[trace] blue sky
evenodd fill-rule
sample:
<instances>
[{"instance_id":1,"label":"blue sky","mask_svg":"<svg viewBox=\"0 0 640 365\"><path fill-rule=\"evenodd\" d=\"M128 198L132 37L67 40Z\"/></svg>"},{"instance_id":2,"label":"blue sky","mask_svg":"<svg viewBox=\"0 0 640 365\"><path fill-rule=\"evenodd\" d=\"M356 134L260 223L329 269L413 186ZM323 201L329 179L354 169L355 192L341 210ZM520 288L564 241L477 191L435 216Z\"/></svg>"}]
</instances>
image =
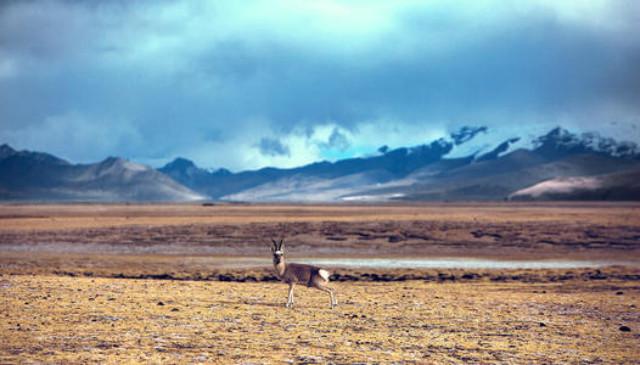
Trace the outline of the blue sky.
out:
<instances>
[{"instance_id":1,"label":"blue sky","mask_svg":"<svg viewBox=\"0 0 640 365\"><path fill-rule=\"evenodd\" d=\"M0 3L0 140L19 148L47 151L77 162L93 162L113 154L157 166L179 155L206 167L225 167L235 170L272 166L291 167L318 160L374 153L382 144L394 147L424 143L466 125L485 125L500 138L559 125L578 131L591 130L639 142L640 103L640 3L636 1L545 1L444 1L180 1L8 1Z\"/></svg>"}]
</instances>

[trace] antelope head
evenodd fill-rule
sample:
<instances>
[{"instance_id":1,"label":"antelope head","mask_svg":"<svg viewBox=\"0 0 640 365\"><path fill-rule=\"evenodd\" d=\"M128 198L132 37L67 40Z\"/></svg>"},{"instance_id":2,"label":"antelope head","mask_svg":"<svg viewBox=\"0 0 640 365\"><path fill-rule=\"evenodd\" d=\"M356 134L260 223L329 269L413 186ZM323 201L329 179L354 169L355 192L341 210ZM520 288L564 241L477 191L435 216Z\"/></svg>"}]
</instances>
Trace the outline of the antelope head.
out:
<instances>
[{"instance_id":1,"label":"antelope head","mask_svg":"<svg viewBox=\"0 0 640 365\"><path fill-rule=\"evenodd\" d=\"M273 261L274 265L278 265L281 262L284 255L284 241L282 238L278 243L277 241L272 239L273 247L272 245Z\"/></svg>"}]
</instances>

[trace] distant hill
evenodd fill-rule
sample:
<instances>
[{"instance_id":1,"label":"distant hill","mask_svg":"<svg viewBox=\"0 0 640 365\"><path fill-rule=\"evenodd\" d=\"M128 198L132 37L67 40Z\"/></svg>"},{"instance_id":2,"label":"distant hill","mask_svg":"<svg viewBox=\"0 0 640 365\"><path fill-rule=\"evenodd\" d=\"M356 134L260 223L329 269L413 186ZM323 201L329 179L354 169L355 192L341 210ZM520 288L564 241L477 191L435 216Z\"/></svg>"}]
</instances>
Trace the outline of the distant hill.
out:
<instances>
[{"instance_id":1,"label":"distant hill","mask_svg":"<svg viewBox=\"0 0 640 365\"><path fill-rule=\"evenodd\" d=\"M45 153L25 151L17 151L3 144L0 148L0 200L63 201L186 201L201 199L205 197L185 187L150 167L128 161L120 158L110 157L101 162L93 164L74 164Z\"/></svg>"},{"instance_id":2,"label":"distant hill","mask_svg":"<svg viewBox=\"0 0 640 365\"><path fill-rule=\"evenodd\" d=\"M640 150L636 144L602 137L594 133L574 134L559 127L537 137L511 136L502 139L494 138L486 127L465 127L449 136L422 145L392 149L384 146L373 156L340 160L335 162L322 161L291 169L268 168L233 173L225 169L210 170L201 168L185 158L178 158L157 170L119 158L112 157L95 164L74 164L45 153L14 150L7 145L0 146L0 199L6 200L187 201L201 199L236 201L282 201L323 202L404 200L413 201L535 199L569 199L638 200L636 177L640 168Z\"/></svg>"}]
</instances>

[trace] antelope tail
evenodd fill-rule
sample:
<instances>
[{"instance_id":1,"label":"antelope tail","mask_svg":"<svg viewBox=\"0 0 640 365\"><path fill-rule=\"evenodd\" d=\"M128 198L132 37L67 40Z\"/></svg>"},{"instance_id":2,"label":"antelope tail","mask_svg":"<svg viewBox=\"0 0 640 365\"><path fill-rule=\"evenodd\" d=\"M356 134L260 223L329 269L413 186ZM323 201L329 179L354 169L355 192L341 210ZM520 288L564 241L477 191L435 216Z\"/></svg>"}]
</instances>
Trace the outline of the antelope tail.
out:
<instances>
[{"instance_id":1,"label":"antelope tail","mask_svg":"<svg viewBox=\"0 0 640 365\"><path fill-rule=\"evenodd\" d=\"M319 274L324 280L329 281L330 274L329 271L322 269L321 268L318 272Z\"/></svg>"}]
</instances>

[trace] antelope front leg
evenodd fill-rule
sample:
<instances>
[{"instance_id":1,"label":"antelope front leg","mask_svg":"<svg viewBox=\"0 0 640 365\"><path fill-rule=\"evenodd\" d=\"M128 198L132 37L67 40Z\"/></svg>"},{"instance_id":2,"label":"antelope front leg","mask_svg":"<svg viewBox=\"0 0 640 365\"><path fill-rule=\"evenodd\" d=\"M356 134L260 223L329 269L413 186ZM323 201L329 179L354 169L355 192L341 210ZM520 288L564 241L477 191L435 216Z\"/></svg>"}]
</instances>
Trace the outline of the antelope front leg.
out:
<instances>
[{"instance_id":1,"label":"antelope front leg","mask_svg":"<svg viewBox=\"0 0 640 365\"><path fill-rule=\"evenodd\" d=\"M286 304L287 309L288 308L292 308L294 303L293 291L294 285L295 284L291 283L289 285L289 289L288 300Z\"/></svg>"}]
</instances>

